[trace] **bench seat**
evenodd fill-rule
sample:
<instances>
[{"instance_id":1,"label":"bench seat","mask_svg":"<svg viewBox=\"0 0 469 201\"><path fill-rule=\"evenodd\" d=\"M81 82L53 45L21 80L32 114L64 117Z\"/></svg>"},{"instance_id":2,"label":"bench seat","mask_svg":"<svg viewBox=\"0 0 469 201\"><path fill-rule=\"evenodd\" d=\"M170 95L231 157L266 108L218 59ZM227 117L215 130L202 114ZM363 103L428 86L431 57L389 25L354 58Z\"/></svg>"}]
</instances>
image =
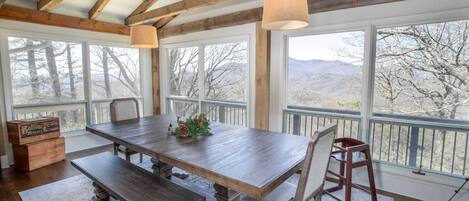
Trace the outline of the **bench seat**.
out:
<instances>
[{"instance_id":1,"label":"bench seat","mask_svg":"<svg viewBox=\"0 0 469 201\"><path fill-rule=\"evenodd\" d=\"M180 186L166 179L153 174L118 157L108 152L98 154L74 160L71 162L73 166L93 181L96 188L100 188L120 201L202 201L206 199L204 197ZM98 194L100 190L95 188L95 193Z\"/></svg>"}]
</instances>

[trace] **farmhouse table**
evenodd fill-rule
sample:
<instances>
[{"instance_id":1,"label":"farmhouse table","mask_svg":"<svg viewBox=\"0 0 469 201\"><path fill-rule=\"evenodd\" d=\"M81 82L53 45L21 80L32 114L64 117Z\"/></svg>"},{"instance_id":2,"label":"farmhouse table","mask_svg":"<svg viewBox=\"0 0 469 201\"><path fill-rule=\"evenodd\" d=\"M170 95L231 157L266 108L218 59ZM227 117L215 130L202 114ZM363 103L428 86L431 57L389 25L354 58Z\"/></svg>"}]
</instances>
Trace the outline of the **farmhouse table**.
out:
<instances>
[{"instance_id":1,"label":"farmhouse table","mask_svg":"<svg viewBox=\"0 0 469 201\"><path fill-rule=\"evenodd\" d=\"M169 123L176 124L176 117L172 115L159 115L130 120L86 126L87 131L128 147L133 150L150 156L159 161L157 174L167 177L171 175L171 167L174 166L205 178L215 183L214 188L216 192L214 196L219 201L228 201L228 189L243 193L260 200L300 169L305 156L308 141L306 137L264 131L248 128L244 128L217 123L210 123L212 136L200 136L196 139L190 138L178 138L168 133Z\"/></svg>"}]
</instances>

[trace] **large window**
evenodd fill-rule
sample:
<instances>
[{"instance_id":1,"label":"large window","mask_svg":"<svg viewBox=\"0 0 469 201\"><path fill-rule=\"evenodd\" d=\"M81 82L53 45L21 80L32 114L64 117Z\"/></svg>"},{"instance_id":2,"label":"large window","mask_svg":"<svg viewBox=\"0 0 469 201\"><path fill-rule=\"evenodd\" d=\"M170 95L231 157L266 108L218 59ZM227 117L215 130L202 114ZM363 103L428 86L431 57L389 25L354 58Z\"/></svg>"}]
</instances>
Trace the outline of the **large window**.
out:
<instances>
[{"instance_id":1,"label":"large window","mask_svg":"<svg viewBox=\"0 0 469 201\"><path fill-rule=\"evenodd\" d=\"M117 98L133 97L140 100L141 98L139 53L138 49L121 48L105 46L91 45L90 48L91 76L92 90L93 112L93 123L102 123L110 121L110 103L112 99Z\"/></svg>"},{"instance_id":2,"label":"large window","mask_svg":"<svg viewBox=\"0 0 469 201\"><path fill-rule=\"evenodd\" d=\"M198 113L203 113L207 114L210 120L233 124L246 126L247 122L247 115L248 69L248 59L247 42L230 42L226 43L207 44L191 47L173 48L168 50L169 76L169 84L168 111L181 116L189 116Z\"/></svg>"},{"instance_id":3,"label":"large window","mask_svg":"<svg viewBox=\"0 0 469 201\"><path fill-rule=\"evenodd\" d=\"M60 118L61 126L63 132L83 130L87 123L99 123L109 121L109 104L112 98L125 97L135 97L141 99L139 51L134 49L92 45L88 46L90 51L83 51L85 44L20 37L8 37L9 56L10 66L8 77L11 81L11 96L13 119L24 119L48 116L55 116ZM90 60L90 70L86 71L88 64L84 64L84 54L89 54ZM92 84L87 88L85 82L87 76ZM86 106L92 104L91 110ZM90 71L90 75L85 74Z\"/></svg>"},{"instance_id":4,"label":"large window","mask_svg":"<svg viewBox=\"0 0 469 201\"><path fill-rule=\"evenodd\" d=\"M289 49L287 86L287 104L283 106L283 128L286 133L309 135L320 127L330 123L338 124L337 137L348 137L357 138L369 143L373 159L389 164L409 167L423 171L437 172L450 175L465 176L469 175L468 167L469 163L469 131L468 127L469 113L469 21L464 20L401 26L393 26L367 29L368 41L365 41L364 32L353 32L289 37L288 43ZM370 80L362 80L361 68L368 68L369 74L362 77ZM367 96L360 95L362 87ZM368 66L363 66L365 60L370 61ZM366 111L366 115L352 111ZM364 44L370 44L369 48L364 49ZM370 103L365 106L360 102ZM375 82L370 83L373 77Z\"/></svg>"},{"instance_id":5,"label":"large window","mask_svg":"<svg viewBox=\"0 0 469 201\"><path fill-rule=\"evenodd\" d=\"M377 43L375 85L375 111L383 113L451 119L469 120L469 28L468 21L456 21L452 22L385 28L377 30Z\"/></svg>"},{"instance_id":6,"label":"large window","mask_svg":"<svg viewBox=\"0 0 469 201\"><path fill-rule=\"evenodd\" d=\"M350 32L327 34L302 36L289 38L288 48L288 59L287 102L289 106L296 106L359 111L360 107L362 86L361 84L362 76L362 69L364 53L364 34L361 30L356 32Z\"/></svg>"}]
</instances>

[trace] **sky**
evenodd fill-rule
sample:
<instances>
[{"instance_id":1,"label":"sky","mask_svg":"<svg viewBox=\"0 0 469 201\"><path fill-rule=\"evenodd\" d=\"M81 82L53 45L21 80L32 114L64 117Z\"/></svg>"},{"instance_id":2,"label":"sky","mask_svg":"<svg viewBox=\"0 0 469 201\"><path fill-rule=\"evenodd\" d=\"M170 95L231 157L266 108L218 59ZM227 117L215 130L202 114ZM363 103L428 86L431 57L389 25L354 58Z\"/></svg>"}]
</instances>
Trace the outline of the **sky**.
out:
<instances>
[{"instance_id":1,"label":"sky","mask_svg":"<svg viewBox=\"0 0 469 201\"><path fill-rule=\"evenodd\" d=\"M349 38L357 33L361 33L363 32L347 32L343 33L339 33L318 35L314 35L294 37L289 37L289 57L300 60L310 60L315 59L331 61L335 61L335 60L347 62L352 62L357 60L356 58L352 58L347 56L339 55L339 52L352 52L363 57L363 47L358 48L351 45L345 42L345 38ZM365 36L361 34L363 38Z\"/></svg>"}]
</instances>

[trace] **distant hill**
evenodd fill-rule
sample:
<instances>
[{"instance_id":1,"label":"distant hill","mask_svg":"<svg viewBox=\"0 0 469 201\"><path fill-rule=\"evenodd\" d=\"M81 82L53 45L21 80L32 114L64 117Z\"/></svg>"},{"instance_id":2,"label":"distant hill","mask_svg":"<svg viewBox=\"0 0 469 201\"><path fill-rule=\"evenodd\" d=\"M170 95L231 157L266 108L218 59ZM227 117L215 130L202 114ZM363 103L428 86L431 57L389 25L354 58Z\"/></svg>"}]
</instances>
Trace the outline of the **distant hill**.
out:
<instances>
[{"instance_id":1,"label":"distant hill","mask_svg":"<svg viewBox=\"0 0 469 201\"><path fill-rule=\"evenodd\" d=\"M336 108L339 100L345 104L353 104L360 99L361 89L361 67L356 65L340 61L310 60L298 60L290 58L289 61L288 75L289 79L288 86L288 103L294 105L330 108ZM351 109L350 106L345 106L345 109Z\"/></svg>"},{"instance_id":2,"label":"distant hill","mask_svg":"<svg viewBox=\"0 0 469 201\"><path fill-rule=\"evenodd\" d=\"M319 73L324 74L336 75L349 76L355 76L361 74L361 67L353 64L340 61L336 61L314 60L299 60L291 58L289 60L289 73L292 75L303 75L307 74L311 76L311 75Z\"/></svg>"}]
</instances>

